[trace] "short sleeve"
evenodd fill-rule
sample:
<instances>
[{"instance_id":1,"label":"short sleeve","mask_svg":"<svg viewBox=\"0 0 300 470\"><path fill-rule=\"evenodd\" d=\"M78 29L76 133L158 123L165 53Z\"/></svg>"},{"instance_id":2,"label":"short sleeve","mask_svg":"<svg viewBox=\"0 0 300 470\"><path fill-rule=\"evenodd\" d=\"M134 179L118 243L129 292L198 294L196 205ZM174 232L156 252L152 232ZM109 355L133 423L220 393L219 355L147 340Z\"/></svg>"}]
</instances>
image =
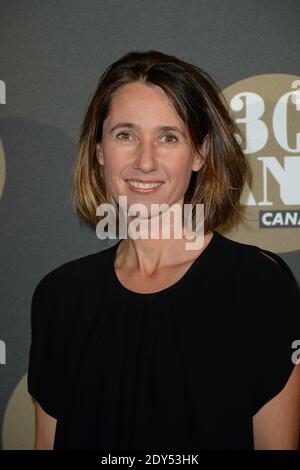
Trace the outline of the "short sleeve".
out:
<instances>
[{"instance_id":1,"label":"short sleeve","mask_svg":"<svg viewBox=\"0 0 300 470\"><path fill-rule=\"evenodd\" d=\"M60 415L62 398L62 387L64 371L64 360L63 345L60 332L61 328L57 313L56 302L56 291L53 283L47 274L37 285L33 293L31 304L31 343L29 355L29 362L27 379L29 393L39 403L46 413L56 418Z\"/></svg>"},{"instance_id":2,"label":"short sleeve","mask_svg":"<svg viewBox=\"0 0 300 470\"><path fill-rule=\"evenodd\" d=\"M248 330L248 362L250 369L250 391L253 417L259 409L278 394L285 386L296 364L295 359L295 350L293 344L295 340L300 340L300 297L298 285L290 269L279 255L269 251L265 252L276 261L271 260L263 253L257 251L252 253L252 259L248 258L247 287L248 296L246 310Z\"/></svg>"}]
</instances>

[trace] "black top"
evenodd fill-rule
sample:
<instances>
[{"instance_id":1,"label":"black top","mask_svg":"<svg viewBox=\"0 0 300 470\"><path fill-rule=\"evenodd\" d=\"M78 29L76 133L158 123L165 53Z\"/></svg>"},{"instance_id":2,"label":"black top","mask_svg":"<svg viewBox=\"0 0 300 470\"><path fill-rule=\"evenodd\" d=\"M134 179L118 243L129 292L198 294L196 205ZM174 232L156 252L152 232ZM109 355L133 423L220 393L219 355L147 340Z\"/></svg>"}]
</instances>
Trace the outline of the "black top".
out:
<instances>
[{"instance_id":1,"label":"black top","mask_svg":"<svg viewBox=\"0 0 300 470\"><path fill-rule=\"evenodd\" d=\"M300 338L300 298L296 283L286 263L277 254L270 252L277 264L261 253L259 247L233 241L215 231L212 239L181 279L168 288L149 294L133 292L122 285L115 273L114 264L116 249L120 241L110 248L65 263L44 276L36 287L32 299L32 337L28 375L28 391L49 415L58 419L53 449L253 449L252 416L284 387L293 368L293 341Z\"/></svg>"}]
</instances>

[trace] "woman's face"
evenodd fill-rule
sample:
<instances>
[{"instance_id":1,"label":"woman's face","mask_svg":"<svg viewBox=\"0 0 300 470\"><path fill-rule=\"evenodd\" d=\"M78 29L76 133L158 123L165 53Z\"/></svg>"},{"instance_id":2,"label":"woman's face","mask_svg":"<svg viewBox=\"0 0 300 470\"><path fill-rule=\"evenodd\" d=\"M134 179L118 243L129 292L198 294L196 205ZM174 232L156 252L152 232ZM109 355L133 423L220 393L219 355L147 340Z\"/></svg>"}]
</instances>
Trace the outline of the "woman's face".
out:
<instances>
[{"instance_id":1,"label":"woman's face","mask_svg":"<svg viewBox=\"0 0 300 470\"><path fill-rule=\"evenodd\" d=\"M134 82L123 86L118 89L112 98L110 112L103 124L102 141L97 144L97 157L100 164L104 165L105 183L108 191L116 202L120 195L127 196L127 207L135 203L141 203L146 205L150 218L151 204L160 204L165 203L171 206L175 203L183 204L184 195L188 187L192 171L199 171L202 165L202 159L199 154L193 155L191 143L186 126L177 113L173 105L163 90L156 85L151 86L138 82ZM145 182L158 182L162 184L155 187L137 187L137 180ZM207 138L199 149L201 154L207 151Z\"/></svg>"}]
</instances>

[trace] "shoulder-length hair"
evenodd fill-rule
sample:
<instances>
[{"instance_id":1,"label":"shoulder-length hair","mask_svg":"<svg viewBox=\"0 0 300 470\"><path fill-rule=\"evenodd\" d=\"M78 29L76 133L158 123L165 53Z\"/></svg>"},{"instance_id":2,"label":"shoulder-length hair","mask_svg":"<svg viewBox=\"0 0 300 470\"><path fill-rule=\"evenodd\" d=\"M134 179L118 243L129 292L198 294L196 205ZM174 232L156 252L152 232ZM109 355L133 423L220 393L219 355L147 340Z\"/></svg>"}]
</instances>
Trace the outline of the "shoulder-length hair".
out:
<instances>
[{"instance_id":1,"label":"shoulder-length hair","mask_svg":"<svg viewBox=\"0 0 300 470\"><path fill-rule=\"evenodd\" d=\"M80 132L80 139L73 171L73 184L72 193L75 209L80 216L94 226L99 222L99 216L95 214L99 204L108 203L113 204L117 215L116 225L118 231L118 206L106 189L104 179L104 167L100 165L96 155L96 144L102 140L103 123L109 112L112 97L118 88L126 84L138 81L151 85L155 84L163 89L186 126L190 136L192 148L195 152L203 141L205 134L209 134L210 147L199 172L192 172L190 182L183 201L191 204L194 222L196 204L204 204L204 233L210 232L218 226L239 215L241 210L240 197L247 176L248 166L244 155L236 137L240 135L240 131L230 116L226 99L212 78L201 69L172 55L151 50L145 52L131 51L109 66L101 76L96 91L89 104Z\"/></svg>"}]
</instances>

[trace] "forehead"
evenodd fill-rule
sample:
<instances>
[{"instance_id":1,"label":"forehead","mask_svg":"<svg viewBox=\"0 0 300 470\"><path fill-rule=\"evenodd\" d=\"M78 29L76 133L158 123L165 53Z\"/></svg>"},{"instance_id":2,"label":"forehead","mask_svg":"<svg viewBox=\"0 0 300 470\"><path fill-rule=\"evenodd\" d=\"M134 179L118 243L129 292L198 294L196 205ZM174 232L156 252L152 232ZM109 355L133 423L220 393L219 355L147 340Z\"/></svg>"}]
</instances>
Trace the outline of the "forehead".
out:
<instances>
[{"instance_id":1,"label":"forehead","mask_svg":"<svg viewBox=\"0 0 300 470\"><path fill-rule=\"evenodd\" d=\"M181 124L181 126L185 127L173 104L163 89L156 85L151 85L138 82L134 82L122 86L115 92L111 99L110 110L107 120L112 121L115 119L133 119L145 120L152 119L158 122L163 122L166 124Z\"/></svg>"}]
</instances>

